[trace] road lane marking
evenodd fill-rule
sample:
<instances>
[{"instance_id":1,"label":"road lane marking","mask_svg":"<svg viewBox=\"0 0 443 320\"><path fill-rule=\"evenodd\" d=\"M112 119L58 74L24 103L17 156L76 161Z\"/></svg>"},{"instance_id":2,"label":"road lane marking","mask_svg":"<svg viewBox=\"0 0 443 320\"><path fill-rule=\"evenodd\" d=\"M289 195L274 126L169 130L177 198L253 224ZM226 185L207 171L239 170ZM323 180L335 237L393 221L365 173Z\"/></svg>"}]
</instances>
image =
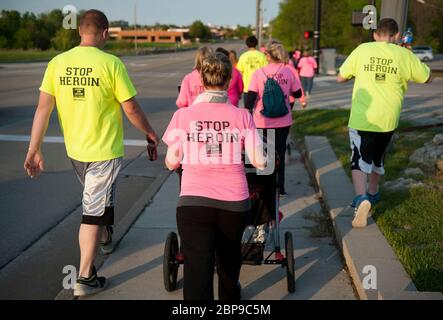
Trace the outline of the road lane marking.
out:
<instances>
[{"instance_id":1,"label":"road lane marking","mask_svg":"<svg viewBox=\"0 0 443 320\"><path fill-rule=\"evenodd\" d=\"M10 135L0 134L0 141L24 142L29 142L30 140L30 136L24 135ZM145 147L148 143L144 140L130 139L125 139L124 141L124 145L127 146L141 146ZM64 143L64 138L59 136L47 136L43 139L45 143Z\"/></svg>"}]
</instances>

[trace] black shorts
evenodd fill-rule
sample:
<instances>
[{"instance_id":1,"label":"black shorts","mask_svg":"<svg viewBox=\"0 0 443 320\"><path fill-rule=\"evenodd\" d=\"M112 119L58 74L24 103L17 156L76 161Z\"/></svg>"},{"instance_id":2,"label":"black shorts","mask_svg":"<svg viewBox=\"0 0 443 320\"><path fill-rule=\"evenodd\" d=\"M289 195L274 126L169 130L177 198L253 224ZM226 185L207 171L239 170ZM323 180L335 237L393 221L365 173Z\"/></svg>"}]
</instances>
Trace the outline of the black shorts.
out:
<instances>
[{"instance_id":1,"label":"black shorts","mask_svg":"<svg viewBox=\"0 0 443 320\"><path fill-rule=\"evenodd\" d=\"M392 140L394 131L388 132L370 132L357 130L350 128L349 133L352 152L351 161L351 166L352 170L358 170L368 174L374 172L380 175L384 175L385 172L384 167L384 159L386 151Z\"/></svg>"}]
</instances>

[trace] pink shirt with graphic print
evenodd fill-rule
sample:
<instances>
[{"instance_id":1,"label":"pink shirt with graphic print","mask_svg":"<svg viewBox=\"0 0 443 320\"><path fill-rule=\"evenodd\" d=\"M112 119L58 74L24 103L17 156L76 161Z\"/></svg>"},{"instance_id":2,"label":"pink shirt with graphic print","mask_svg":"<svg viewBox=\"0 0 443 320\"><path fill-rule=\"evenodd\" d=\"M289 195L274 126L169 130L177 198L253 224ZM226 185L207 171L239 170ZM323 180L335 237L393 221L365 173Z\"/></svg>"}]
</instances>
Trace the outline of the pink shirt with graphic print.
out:
<instances>
[{"instance_id":1,"label":"pink shirt with graphic print","mask_svg":"<svg viewBox=\"0 0 443 320\"><path fill-rule=\"evenodd\" d=\"M205 91L203 84L202 85L200 74L198 70L195 70L190 73L186 75L182 81L179 95L176 101L177 107L181 108L190 106L194 101L198 95ZM241 73L237 69L233 68L231 80L228 91L228 95L230 100L233 105L238 106L238 102L243 91L243 82Z\"/></svg>"},{"instance_id":2,"label":"pink shirt with graphic print","mask_svg":"<svg viewBox=\"0 0 443 320\"><path fill-rule=\"evenodd\" d=\"M177 108L187 107L191 105L197 96L205 90L203 85L201 79L199 71L195 69L190 73L185 76L182 81L179 95L176 101Z\"/></svg>"},{"instance_id":3,"label":"pink shirt with graphic print","mask_svg":"<svg viewBox=\"0 0 443 320\"><path fill-rule=\"evenodd\" d=\"M247 109L238 108L230 104L222 103L212 103L202 102L177 110L174 114L162 139L167 144L169 148L173 147L182 150L184 156L181 162L183 171L181 185L180 196L198 196L225 201L241 201L248 198L249 194L244 165L242 161L242 150L246 149L248 155L253 154L255 148L259 147L262 143L252 118Z\"/></svg>"}]
</instances>

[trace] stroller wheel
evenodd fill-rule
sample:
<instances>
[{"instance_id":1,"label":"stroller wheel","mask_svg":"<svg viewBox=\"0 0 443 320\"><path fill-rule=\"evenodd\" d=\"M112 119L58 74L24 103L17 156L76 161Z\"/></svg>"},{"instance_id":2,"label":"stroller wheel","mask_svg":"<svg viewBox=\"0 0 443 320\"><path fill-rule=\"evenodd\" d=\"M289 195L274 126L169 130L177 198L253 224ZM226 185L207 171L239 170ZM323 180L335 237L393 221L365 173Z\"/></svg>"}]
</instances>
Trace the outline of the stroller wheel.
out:
<instances>
[{"instance_id":1,"label":"stroller wheel","mask_svg":"<svg viewBox=\"0 0 443 320\"><path fill-rule=\"evenodd\" d=\"M176 256L178 253L178 241L176 233L170 232L167 237L164 249L163 264L163 277L165 289L169 292L175 290L177 285L177 278L179 263L177 263Z\"/></svg>"},{"instance_id":2,"label":"stroller wheel","mask_svg":"<svg viewBox=\"0 0 443 320\"><path fill-rule=\"evenodd\" d=\"M294 293L295 291L295 264L293 246L292 233L290 232L285 232L285 242L286 260L287 282L288 292L290 293Z\"/></svg>"}]
</instances>

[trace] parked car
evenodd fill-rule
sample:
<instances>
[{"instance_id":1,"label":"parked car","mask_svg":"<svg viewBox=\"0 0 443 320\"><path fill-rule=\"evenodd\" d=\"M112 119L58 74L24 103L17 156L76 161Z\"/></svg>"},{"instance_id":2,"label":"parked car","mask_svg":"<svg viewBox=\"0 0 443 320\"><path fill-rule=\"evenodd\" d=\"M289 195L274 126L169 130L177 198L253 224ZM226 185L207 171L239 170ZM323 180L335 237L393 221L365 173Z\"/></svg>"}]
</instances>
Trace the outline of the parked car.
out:
<instances>
[{"instance_id":1,"label":"parked car","mask_svg":"<svg viewBox=\"0 0 443 320\"><path fill-rule=\"evenodd\" d=\"M434 59L432 48L428 46L414 46L413 48L412 46L412 51L417 55L420 60L426 62L426 61L430 61Z\"/></svg>"}]
</instances>

